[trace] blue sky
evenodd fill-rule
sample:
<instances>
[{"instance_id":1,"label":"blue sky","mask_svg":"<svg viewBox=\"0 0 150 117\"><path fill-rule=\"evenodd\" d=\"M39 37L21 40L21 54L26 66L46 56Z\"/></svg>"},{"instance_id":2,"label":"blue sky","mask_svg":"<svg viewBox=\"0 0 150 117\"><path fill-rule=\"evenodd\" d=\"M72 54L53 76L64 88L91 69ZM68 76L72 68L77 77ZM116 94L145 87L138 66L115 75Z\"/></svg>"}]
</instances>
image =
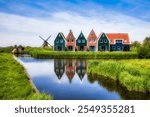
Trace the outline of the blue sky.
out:
<instances>
[{"instance_id":1,"label":"blue sky","mask_svg":"<svg viewBox=\"0 0 150 117\"><path fill-rule=\"evenodd\" d=\"M52 34L52 38L50 42L52 43L57 33L60 31L64 32L66 36L69 29L73 29L77 37L82 29L86 36L87 36L89 32L93 27L96 32L98 36L100 32L116 32L121 31L119 32L129 33L131 36L131 40L137 40L142 41L145 36L149 36L148 30L150 27L150 0L0 0L0 38L1 46L11 45L10 38L13 38L12 44L18 44L31 45L39 35L45 36L45 38L50 34ZM37 39L34 46L39 46L41 43L41 41ZM30 43L27 42L30 40Z\"/></svg>"}]
</instances>

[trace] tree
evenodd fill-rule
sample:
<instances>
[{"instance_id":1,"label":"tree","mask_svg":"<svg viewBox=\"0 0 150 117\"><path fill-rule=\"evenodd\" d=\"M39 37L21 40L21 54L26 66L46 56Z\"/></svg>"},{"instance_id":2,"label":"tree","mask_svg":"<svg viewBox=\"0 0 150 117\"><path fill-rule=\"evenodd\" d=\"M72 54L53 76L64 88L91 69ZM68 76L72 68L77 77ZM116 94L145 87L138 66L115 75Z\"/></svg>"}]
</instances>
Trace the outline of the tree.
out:
<instances>
[{"instance_id":1,"label":"tree","mask_svg":"<svg viewBox=\"0 0 150 117\"><path fill-rule=\"evenodd\" d=\"M138 51L138 57L141 58L150 58L150 37L146 37L143 42L142 46L139 47L137 53Z\"/></svg>"},{"instance_id":2,"label":"tree","mask_svg":"<svg viewBox=\"0 0 150 117\"><path fill-rule=\"evenodd\" d=\"M140 47L141 43L137 41L135 41L131 43L131 47L136 47L136 48Z\"/></svg>"},{"instance_id":3,"label":"tree","mask_svg":"<svg viewBox=\"0 0 150 117\"><path fill-rule=\"evenodd\" d=\"M143 46L146 46L150 47L150 37L146 37L143 42Z\"/></svg>"}]
</instances>

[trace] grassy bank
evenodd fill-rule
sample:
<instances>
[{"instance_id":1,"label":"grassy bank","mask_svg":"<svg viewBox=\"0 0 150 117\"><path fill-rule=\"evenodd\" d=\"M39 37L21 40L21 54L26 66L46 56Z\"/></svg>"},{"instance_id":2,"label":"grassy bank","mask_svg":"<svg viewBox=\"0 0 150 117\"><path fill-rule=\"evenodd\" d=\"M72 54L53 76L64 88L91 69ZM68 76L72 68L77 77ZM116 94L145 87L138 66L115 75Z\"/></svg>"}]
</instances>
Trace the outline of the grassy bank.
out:
<instances>
[{"instance_id":1,"label":"grassy bank","mask_svg":"<svg viewBox=\"0 0 150 117\"><path fill-rule=\"evenodd\" d=\"M14 47L12 46L8 46L10 47L0 47L0 53L11 53Z\"/></svg>"},{"instance_id":2,"label":"grassy bank","mask_svg":"<svg viewBox=\"0 0 150 117\"><path fill-rule=\"evenodd\" d=\"M51 97L45 94L42 94L36 93L29 81L29 79L26 73L25 72L24 68L15 60L11 54L5 53L0 53L0 99L19 99L51 99Z\"/></svg>"},{"instance_id":3,"label":"grassy bank","mask_svg":"<svg viewBox=\"0 0 150 117\"><path fill-rule=\"evenodd\" d=\"M26 48L24 52L25 53L29 54L33 57L38 58L76 58L91 59L132 59L137 58L137 53L135 52L57 52L53 51L50 49L34 48Z\"/></svg>"},{"instance_id":4,"label":"grassy bank","mask_svg":"<svg viewBox=\"0 0 150 117\"><path fill-rule=\"evenodd\" d=\"M144 60L146 59L139 60L141 59L136 59L134 60L122 60L118 61L114 60L102 61L89 61L88 65L88 69L87 72L93 74L104 75L102 76L108 77L114 80L118 81L130 91L148 92L150 92L150 60Z\"/></svg>"}]
</instances>

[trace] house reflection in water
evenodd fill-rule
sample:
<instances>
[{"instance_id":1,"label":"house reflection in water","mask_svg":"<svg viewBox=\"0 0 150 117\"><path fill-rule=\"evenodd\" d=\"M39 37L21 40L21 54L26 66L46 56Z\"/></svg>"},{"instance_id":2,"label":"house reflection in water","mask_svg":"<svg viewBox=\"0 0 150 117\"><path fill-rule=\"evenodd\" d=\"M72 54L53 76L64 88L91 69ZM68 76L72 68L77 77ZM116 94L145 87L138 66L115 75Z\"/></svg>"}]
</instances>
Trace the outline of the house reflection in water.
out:
<instances>
[{"instance_id":1,"label":"house reflection in water","mask_svg":"<svg viewBox=\"0 0 150 117\"><path fill-rule=\"evenodd\" d=\"M86 72L86 67L87 63L86 65L86 60L81 60L83 59L77 61L76 72L78 75L81 81L82 81L83 78Z\"/></svg>"},{"instance_id":2,"label":"house reflection in water","mask_svg":"<svg viewBox=\"0 0 150 117\"><path fill-rule=\"evenodd\" d=\"M75 71L78 75L80 80L82 81L83 78L86 73L86 60L82 60L81 58L81 60L69 59L63 60L65 59L54 59L54 70L56 74L58 79L60 80L62 77L65 71L67 77L68 77L70 84L75 74Z\"/></svg>"},{"instance_id":3,"label":"house reflection in water","mask_svg":"<svg viewBox=\"0 0 150 117\"><path fill-rule=\"evenodd\" d=\"M62 77L65 71L65 64L64 59L54 59L54 70L56 74L58 79L60 80Z\"/></svg>"},{"instance_id":4,"label":"house reflection in water","mask_svg":"<svg viewBox=\"0 0 150 117\"><path fill-rule=\"evenodd\" d=\"M66 59L66 74L70 82L70 84L75 74L76 68L76 60L70 59Z\"/></svg>"}]
</instances>

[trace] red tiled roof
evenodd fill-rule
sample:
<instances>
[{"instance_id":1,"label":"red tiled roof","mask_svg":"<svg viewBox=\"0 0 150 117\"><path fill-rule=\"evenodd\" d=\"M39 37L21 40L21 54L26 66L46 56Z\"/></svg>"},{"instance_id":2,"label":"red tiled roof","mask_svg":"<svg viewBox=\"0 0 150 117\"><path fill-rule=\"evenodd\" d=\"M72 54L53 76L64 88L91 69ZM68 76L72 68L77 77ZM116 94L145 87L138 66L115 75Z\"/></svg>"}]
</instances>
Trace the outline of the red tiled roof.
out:
<instances>
[{"instance_id":1,"label":"red tiled roof","mask_svg":"<svg viewBox=\"0 0 150 117\"><path fill-rule=\"evenodd\" d=\"M129 37L127 33L106 33L106 35L110 41L110 44L115 44L115 40L123 40L123 43L126 44L130 44L130 42Z\"/></svg>"},{"instance_id":2,"label":"red tiled roof","mask_svg":"<svg viewBox=\"0 0 150 117\"><path fill-rule=\"evenodd\" d=\"M90 33L87 38L89 40L93 40L97 39L97 37L93 29L92 29Z\"/></svg>"},{"instance_id":3,"label":"red tiled roof","mask_svg":"<svg viewBox=\"0 0 150 117\"><path fill-rule=\"evenodd\" d=\"M75 40L75 38L72 31L70 29L70 31L67 37L66 38L67 41L69 39L70 40L74 39L72 40Z\"/></svg>"}]
</instances>

